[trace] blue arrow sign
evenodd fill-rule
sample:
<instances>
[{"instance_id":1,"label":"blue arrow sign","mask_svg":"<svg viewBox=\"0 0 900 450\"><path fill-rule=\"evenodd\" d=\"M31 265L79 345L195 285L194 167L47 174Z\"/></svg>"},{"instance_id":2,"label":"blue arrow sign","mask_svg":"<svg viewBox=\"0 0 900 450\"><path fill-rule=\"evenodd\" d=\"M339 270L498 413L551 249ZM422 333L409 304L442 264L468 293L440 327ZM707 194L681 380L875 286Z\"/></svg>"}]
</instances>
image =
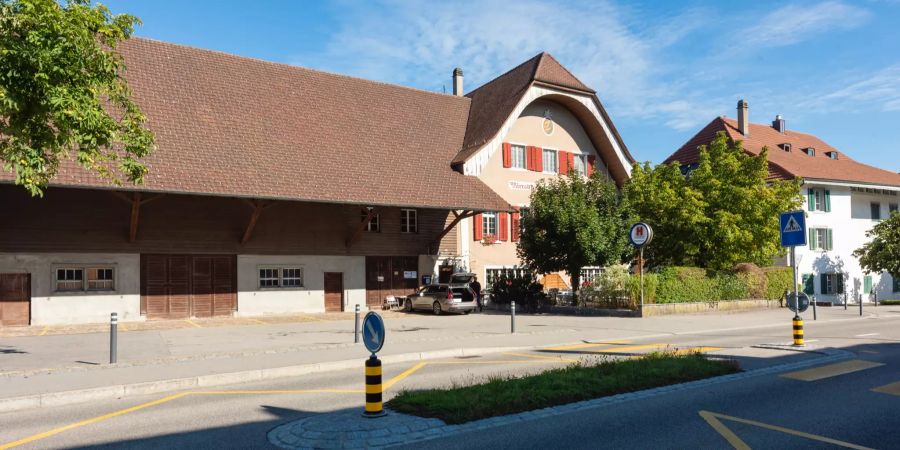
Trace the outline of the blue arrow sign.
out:
<instances>
[{"instance_id":1,"label":"blue arrow sign","mask_svg":"<svg viewBox=\"0 0 900 450\"><path fill-rule=\"evenodd\" d=\"M366 315L363 321L363 343L368 350L373 353L377 353L383 347L385 336L385 328L383 320L380 315L373 311L369 311Z\"/></svg>"},{"instance_id":2,"label":"blue arrow sign","mask_svg":"<svg viewBox=\"0 0 900 450\"><path fill-rule=\"evenodd\" d=\"M780 228L781 244L783 247L802 246L807 246L807 236L805 220L805 213L802 211L785 212L780 214Z\"/></svg>"}]
</instances>

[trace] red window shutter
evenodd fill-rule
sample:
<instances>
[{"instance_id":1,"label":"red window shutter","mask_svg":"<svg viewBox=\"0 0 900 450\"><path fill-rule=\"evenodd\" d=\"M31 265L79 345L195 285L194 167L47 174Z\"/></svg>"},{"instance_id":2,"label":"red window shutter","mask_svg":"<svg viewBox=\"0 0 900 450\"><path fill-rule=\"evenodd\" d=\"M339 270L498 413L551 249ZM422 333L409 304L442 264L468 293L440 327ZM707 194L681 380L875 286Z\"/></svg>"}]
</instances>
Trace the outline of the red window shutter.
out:
<instances>
[{"instance_id":1,"label":"red window shutter","mask_svg":"<svg viewBox=\"0 0 900 450\"><path fill-rule=\"evenodd\" d=\"M512 213L511 218L511 241L516 242L520 239L520 216L519 207L515 207L515 212Z\"/></svg>"},{"instance_id":2,"label":"red window shutter","mask_svg":"<svg viewBox=\"0 0 900 450\"><path fill-rule=\"evenodd\" d=\"M499 240L502 241L507 241L509 237L509 213L503 212L499 214L498 228Z\"/></svg>"},{"instance_id":3,"label":"red window shutter","mask_svg":"<svg viewBox=\"0 0 900 450\"><path fill-rule=\"evenodd\" d=\"M558 170L560 174L568 174L567 162L568 164L567 152L563 151L558 151Z\"/></svg>"},{"instance_id":4,"label":"red window shutter","mask_svg":"<svg viewBox=\"0 0 900 450\"><path fill-rule=\"evenodd\" d=\"M502 160L504 168L508 168L512 166L511 157L511 144L507 143L502 143Z\"/></svg>"},{"instance_id":5,"label":"red window shutter","mask_svg":"<svg viewBox=\"0 0 900 450\"><path fill-rule=\"evenodd\" d=\"M525 149L525 166L526 170L533 170L533 162L534 164L532 148L531 146L526 146Z\"/></svg>"},{"instance_id":6,"label":"red window shutter","mask_svg":"<svg viewBox=\"0 0 900 450\"><path fill-rule=\"evenodd\" d=\"M588 155L587 158L587 167L586 172L589 177L593 174L594 170L596 156L594 155Z\"/></svg>"},{"instance_id":7,"label":"red window shutter","mask_svg":"<svg viewBox=\"0 0 900 450\"><path fill-rule=\"evenodd\" d=\"M476 241L481 241L483 238L483 225L482 214L478 214L474 215L473 223L474 239Z\"/></svg>"},{"instance_id":8,"label":"red window shutter","mask_svg":"<svg viewBox=\"0 0 900 450\"><path fill-rule=\"evenodd\" d=\"M542 148L538 147L534 147L535 161L534 167L534 171L541 172L543 171L543 152Z\"/></svg>"},{"instance_id":9,"label":"red window shutter","mask_svg":"<svg viewBox=\"0 0 900 450\"><path fill-rule=\"evenodd\" d=\"M574 153L570 152L567 152L567 160L568 158L567 165L567 172L570 171L574 170Z\"/></svg>"}]
</instances>

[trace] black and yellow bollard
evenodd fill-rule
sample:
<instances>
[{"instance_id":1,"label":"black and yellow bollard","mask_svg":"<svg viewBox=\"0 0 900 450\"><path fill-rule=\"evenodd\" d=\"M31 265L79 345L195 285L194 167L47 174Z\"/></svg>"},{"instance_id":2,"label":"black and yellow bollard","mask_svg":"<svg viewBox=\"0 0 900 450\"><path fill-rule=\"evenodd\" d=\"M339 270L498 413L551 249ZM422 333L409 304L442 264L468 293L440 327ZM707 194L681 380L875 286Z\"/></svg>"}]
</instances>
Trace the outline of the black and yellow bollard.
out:
<instances>
[{"instance_id":1,"label":"black and yellow bollard","mask_svg":"<svg viewBox=\"0 0 900 450\"><path fill-rule=\"evenodd\" d=\"M803 320L796 314L792 321L793 325L793 346L804 346Z\"/></svg>"},{"instance_id":2,"label":"black and yellow bollard","mask_svg":"<svg viewBox=\"0 0 900 450\"><path fill-rule=\"evenodd\" d=\"M366 399L364 416L373 418L385 415L383 408L382 393L382 365L380 361L373 352L369 359L365 362L365 389Z\"/></svg>"}]
</instances>

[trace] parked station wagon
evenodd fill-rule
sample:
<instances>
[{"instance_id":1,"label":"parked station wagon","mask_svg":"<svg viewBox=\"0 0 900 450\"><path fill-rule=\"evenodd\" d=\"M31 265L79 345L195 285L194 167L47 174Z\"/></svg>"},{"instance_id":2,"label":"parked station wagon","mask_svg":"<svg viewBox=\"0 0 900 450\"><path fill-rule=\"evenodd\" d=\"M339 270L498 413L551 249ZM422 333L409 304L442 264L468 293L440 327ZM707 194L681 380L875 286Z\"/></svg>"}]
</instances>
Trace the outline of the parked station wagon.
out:
<instances>
[{"instance_id":1,"label":"parked station wagon","mask_svg":"<svg viewBox=\"0 0 900 450\"><path fill-rule=\"evenodd\" d=\"M422 286L417 293L407 297L404 303L404 310L408 312L415 310L430 310L436 315L451 312L467 314L476 309L475 293L468 284L474 279L475 273L458 273L452 275L449 283L440 283Z\"/></svg>"}]
</instances>

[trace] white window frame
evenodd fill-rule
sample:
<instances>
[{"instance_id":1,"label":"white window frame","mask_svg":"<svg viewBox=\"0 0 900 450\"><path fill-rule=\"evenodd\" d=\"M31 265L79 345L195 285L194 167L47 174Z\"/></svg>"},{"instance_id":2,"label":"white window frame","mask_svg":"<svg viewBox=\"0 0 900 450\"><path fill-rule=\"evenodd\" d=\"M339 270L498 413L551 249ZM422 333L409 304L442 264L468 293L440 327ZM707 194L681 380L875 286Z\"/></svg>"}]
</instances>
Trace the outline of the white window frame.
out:
<instances>
[{"instance_id":1,"label":"white window frame","mask_svg":"<svg viewBox=\"0 0 900 450\"><path fill-rule=\"evenodd\" d=\"M582 154L573 154L573 169L575 173L581 176L587 176L587 168L586 155ZM578 165L578 161L581 161L581 166L580 171Z\"/></svg>"},{"instance_id":2,"label":"white window frame","mask_svg":"<svg viewBox=\"0 0 900 450\"><path fill-rule=\"evenodd\" d=\"M527 164L526 150L527 146L518 144L510 143L510 154L511 168L513 169L526 170ZM521 157L522 158L517 158L517 152ZM517 165L520 161L521 165Z\"/></svg>"},{"instance_id":3,"label":"white window frame","mask_svg":"<svg viewBox=\"0 0 900 450\"><path fill-rule=\"evenodd\" d=\"M515 278L521 278L530 272L529 268L525 266L497 266L492 265L484 267L484 276L482 279L484 280L483 289L489 289L493 284L494 278L503 274L507 274Z\"/></svg>"},{"instance_id":4,"label":"white window frame","mask_svg":"<svg viewBox=\"0 0 900 450\"><path fill-rule=\"evenodd\" d=\"M483 212L482 215L482 236L488 236L490 235L499 238L499 218L497 212ZM493 225L493 232L489 232L489 228L492 221Z\"/></svg>"},{"instance_id":5,"label":"white window frame","mask_svg":"<svg viewBox=\"0 0 900 450\"><path fill-rule=\"evenodd\" d=\"M557 149L549 148L543 148L542 151L542 168L543 173L552 174L557 174L559 167L559 154ZM551 160L551 164L548 165L547 154L552 154ZM548 170L548 167L552 167L554 170Z\"/></svg>"},{"instance_id":6,"label":"white window frame","mask_svg":"<svg viewBox=\"0 0 900 450\"><path fill-rule=\"evenodd\" d=\"M603 268L599 266L589 266L585 267L582 267L580 275L581 275L581 281L583 282L588 281L593 282L595 278L603 273Z\"/></svg>"},{"instance_id":7,"label":"white window frame","mask_svg":"<svg viewBox=\"0 0 900 450\"><path fill-rule=\"evenodd\" d=\"M400 217L401 225L400 229L401 233L418 233L417 222L417 209L410 209L402 208L400 211Z\"/></svg>"},{"instance_id":8,"label":"white window frame","mask_svg":"<svg viewBox=\"0 0 900 450\"><path fill-rule=\"evenodd\" d=\"M369 222L365 225L365 231L370 232L380 232L380 213L376 213ZM361 212L361 221L367 217L369 211L373 209L373 207L364 207Z\"/></svg>"},{"instance_id":9,"label":"white window frame","mask_svg":"<svg viewBox=\"0 0 900 450\"><path fill-rule=\"evenodd\" d=\"M258 290L280 290L301 289L305 289L305 271L303 265L259 265L256 270L257 286ZM299 270L300 277L285 277L285 270ZM300 285L285 285L285 279L298 279L300 280ZM274 271L273 276L262 277L261 270ZM274 280L276 285L263 285L263 280Z\"/></svg>"},{"instance_id":10,"label":"white window frame","mask_svg":"<svg viewBox=\"0 0 900 450\"><path fill-rule=\"evenodd\" d=\"M113 264L53 264L51 273L53 290L54 293L66 294L81 293L108 293L115 292L118 284L117 275L117 267ZM94 281L109 282L110 287L91 287L91 283L89 279L89 272L93 270L99 271L106 270L111 270L111 279L107 280L92 280ZM58 275L60 270L67 271L81 271L81 280L60 280ZM60 289L58 283L67 281L80 281L80 287L76 287Z\"/></svg>"}]
</instances>

